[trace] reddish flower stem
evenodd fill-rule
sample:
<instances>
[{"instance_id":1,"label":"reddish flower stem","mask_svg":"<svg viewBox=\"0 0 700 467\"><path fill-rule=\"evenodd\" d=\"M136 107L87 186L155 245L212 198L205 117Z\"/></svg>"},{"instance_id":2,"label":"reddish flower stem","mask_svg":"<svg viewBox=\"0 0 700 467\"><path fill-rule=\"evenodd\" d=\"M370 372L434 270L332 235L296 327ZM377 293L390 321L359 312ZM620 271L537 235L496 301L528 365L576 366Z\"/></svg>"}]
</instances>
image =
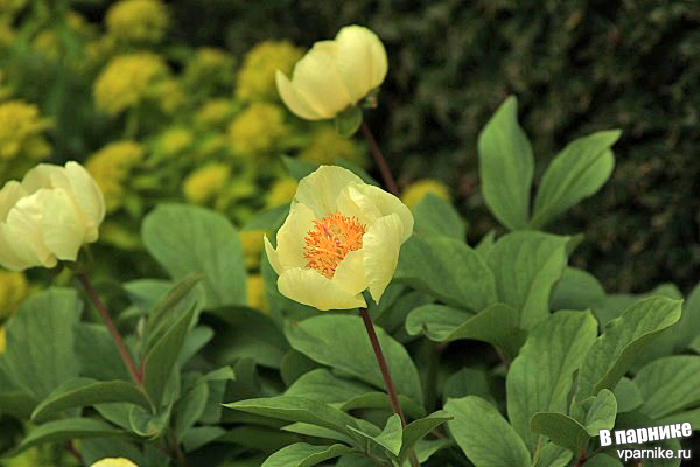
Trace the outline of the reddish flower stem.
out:
<instances>
[{"instance_id":1,"label":"reddish flower stem","mask_svg":"<svg viewBox=\"0 0 700 467\"><path fill-rule=\"evenodd\" d=\"M396 196L399 196L399 190L386 161L378 145L365 121L363 121L360 127L363 134L368 143L373 156L386 186L390 193Z\"/></svg>"}]
</instances>

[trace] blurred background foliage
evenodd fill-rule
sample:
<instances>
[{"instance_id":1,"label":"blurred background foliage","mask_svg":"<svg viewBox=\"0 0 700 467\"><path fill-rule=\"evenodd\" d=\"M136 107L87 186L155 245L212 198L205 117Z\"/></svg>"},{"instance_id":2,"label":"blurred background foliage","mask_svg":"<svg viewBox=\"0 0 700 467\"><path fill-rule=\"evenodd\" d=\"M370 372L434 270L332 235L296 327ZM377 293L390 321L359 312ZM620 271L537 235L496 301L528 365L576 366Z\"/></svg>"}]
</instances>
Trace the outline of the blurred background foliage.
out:
<instances>
[{"instance_id":1,"label":"blurred background foliage","mask_svg":"<svg viewBox=\"0 0 700 467\"><path fill-rule=\"evenodd\" d=\"M403 189L413 197L428 189L450 197L469 221L471 243L498 225L485 208L478 187L476 144L478 132L507 94L519 96L521 124L532 140L540 172L567 140L598 130L621 127L624 136L616 146L617 165L611 182L551 227L558 233L584 232L585 240L573 255L573 264L596 275L610 292L646 291L662 282L674 282L686 293L700 278L699 197L693 197L700 165L695 154L700 137L698 114L700 95L700 5L692 1L627 0L616 2L586 0L462 1L357 0L345 1L282 0L253 3L241 0L181 0L165 3L154 0L0 0L0 182L17 177L40 160L85 162L108 195L110 212L99 247L115 258L106 266L140 278L155 266L144 256L138 258L140 218L158 201L181 200L216 208L242 227L256 211L288 202L295 186L282 169L281 153L318 162L334 162L336 155L367 167L366 147L362 141L341 139L327 124L300 121L279 104L271 76L277 67L287 72L312 42L333 37L340 27L355 22L376 30L387 47L391 67L377 107L367 118ZM425 185L412 183L429 178L449 187ZM253 260L259 249L259 236L250 242ZM258 266L250 261L252 278Z\"/></svg>"}]
</instances>

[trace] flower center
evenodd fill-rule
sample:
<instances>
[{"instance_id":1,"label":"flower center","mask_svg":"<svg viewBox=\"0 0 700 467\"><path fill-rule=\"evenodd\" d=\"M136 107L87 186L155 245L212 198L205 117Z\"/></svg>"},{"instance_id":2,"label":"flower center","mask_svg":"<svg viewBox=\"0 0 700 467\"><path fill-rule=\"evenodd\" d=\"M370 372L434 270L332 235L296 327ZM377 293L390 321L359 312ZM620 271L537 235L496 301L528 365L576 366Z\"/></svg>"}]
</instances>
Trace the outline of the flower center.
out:
<instances>
[{"instance_id":1,"label":"flower center","mask_svg":"<svg viewBox=\"0 0 700 467\"><path fill-rule=\"evenodd\" d=\"M329 279L333 277L337 267L349 252L361 249L363 244L363 236L365 232L365 226L360 224L355 217L342 216L339 212L328 215L319 221L314 220L314 228L310 230L305 238L304 257L308 260L307 266L316 270Z\"/></svg>"}]
</instances>

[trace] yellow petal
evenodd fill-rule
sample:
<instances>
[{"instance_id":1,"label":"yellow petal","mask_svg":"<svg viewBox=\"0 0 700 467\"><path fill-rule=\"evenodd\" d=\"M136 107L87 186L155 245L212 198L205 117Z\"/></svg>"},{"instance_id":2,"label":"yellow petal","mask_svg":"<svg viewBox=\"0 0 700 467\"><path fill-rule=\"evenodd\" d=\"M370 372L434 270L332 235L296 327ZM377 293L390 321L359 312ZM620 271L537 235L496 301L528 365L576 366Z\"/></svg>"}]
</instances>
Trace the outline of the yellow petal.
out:
<instances>
[{"instance_id":1,"label":"yellow petal","mask_svg":"<svg viewBox=\"0 0 700 467\"><path fill-rule=\"evenodd\" d=\"M299 203L293 202L290 207L289 215L277 233L277 247L276 251L282 271L293 268L305 266L307 262L303 255L303 249L306 244L305 238L309 231L313 229L315 217L313 211L303 204Z\"/></svg>"},{"instance_id":2,"label":"yellow petal","mask_svg":"<svg viewBox=\"0 0 700 467\"><path fill-rule=\"evenodd\" d=\"M353 294L343 289L313 269L295 268L286 271L279 277L278 286L281 294L297 302L325 311L332 309L345 309L367 306L362 294Z\"/></svg>"},{"instance_id":3,"label":"yellow petal","mask_svg":"<svg viewBox=\"0 0 700 467\"><path fill-rule=\"evenodd\" d=\"M42 222L43 208L39 201L45 189L41 189L32 195L24 197L18 201L8 214L6 224L0 224L4 238L9 248L22 263L24 268L39 266L52 267L57 264L56 257L48 249L44 243L42 232Z\"/></svg>"},{"instance_id":4,"label":"yellow petal","mask_svg":"<svg viewBox=\"0 0 700 467\"><path fill-rule=\"evenodd\" d=\"M336 268L335 274L330 281L353 295L358 294L367 289L368 285L364 270L364 254L362 250L358 250L349 252Z\"/></svg>"},{"instance_id":5,"label":"yellow petal","mask_svg":"<svg viewBox=\"0 0 700 467\"><path fill-rule=\"evenodd\" d=\"M27 191L22 186L18 181L9 181L0 191L0 222L5 221L9 212L22 197L28 195Z\"/></svg>"},{"instance_id":6,"label":"yellow petal","mask_svg":"<svg viewBox=\"0 0 700 467\"><path fill-rule=\"evenodd\" d=\"M21 271L34 264L28 264L15 254L14 249L6 240L6 231L7 229L5 224L0 223L0 265L3 267L12 271Z\"/></svg>"},{"instance_id":7,"label":"yellow petal","mask_svg":"<svg viewBox=\"0 0 700 467\"><path fill-rule=\"evenodd\" d=\"M295 197L295 200L307 206L312 209L317 218L320 219L338 210L337 200L341 192L347 185L352 184L364 185L361 179L350 171L344 168L333 166L321 166L316 171L302 179L299 183Z\"/></svg>"},{"instance_id":8,"label":"yellow petal","mask_svg":"<svg viewBox=\"0 0 700 467\"><path fill-rule=\"evenodd\" d=\"M304 119L313 120L323 119L325 117L322 116L312 108L306 98L300 94L286 76L279 70L277 70L275 75L276 83L280 96L282 100L291 112Z\"/></svg>"},{"instance_id":9,"label":"yellow petal","mask_svg":"<svg viewBox=\"0 0 700 467\"><path fill-rule=\"evenodd\" d=\"M71 161L65 164L65 175L69 182L74 199L87 218L86 235L85 242L93 242L97 240L99 227L105 216L105 202L102 192L97 184L84 167L75 162Z\"/></svg>"},{"instance_id":10,"label":"yellow petal","mask_svg":"<svg viewBox=\"0 0 700 467\"><path fill-rule=\"evenodd\" d=\"M367 226L383 216L373 201L359 190L357 186L351 184L342 190L337 199L337 208L344 216L356 218L360 224Z\"/></svg>"},{"instance_id":11,"label":"yellow petal","mask_svg":"<svg viewBox=\"0 0 700 467\"><path fill-rule=\"evenodd\" d=\"M106 458L92 464L91 467L138 467L136 464L129 460L124 458Z\"/></svg>"},{"instance_id":12,"label":"yellow petal","mask_svg":"<svg viewBox=\"0 0 700 467\"><path fill-rule=\"evenodd\" d=\"M377 187L366 184L358 188L362 193L374 202L378 209L382 217L392 214L396 214L400 219L402 228L401 235L401 243L411 236L413 232L414 219L412 214L406 205L401 202L399 198Z\"/></svg>"},{"instance_id":13,"label":"yellow petal","mask_svg":"<svg viewBox=\"0 0 700 467\"><path fill-rule=\"evenodd\" d=\"M273 269L277 274L281 274L283 271L281 264L279 260L278 255L274 248L271 244L266 235L264 241L265 249L267 256L269 262Z\"/></svg>"},{"instance_id":14,"label":"yellow petal","mask_svg":"<svg viewBox=\"0 0 700 467\"><path fill-rule=\"evenodd\" d=\"M64 189L43 189L36 193L43 210L41 231L44 244L58 259L76 261L78 252L85 236L86 226L73 200Z\"/></svg>"},{"instance_id":15,"label":"yellow petal","mask_svg":"<svg viewBox=\"0 0 700 467\"><path fill-rule=\"evenodd\" d=\"M392 278L397 265L402 236L404 228L400 217L394 213L379 219L370 227L363 237L364 269L367 279L371 296L377 303Z\"/></svg>"},{"instance_id":16,"label":"yellow petal","mask_svg":"<svg viewBox=\"0 0 700 467\"><path fill-rule=\"evenodd\" d=\"M353 102L356 102L382 83L386 75L387 69L387 59L386 52L382 43L376 34L366 28L358 26L348 26L340 30L335 39L338 48L337 57L337 66L349 87Z\"/></svg>"}]
</instances>

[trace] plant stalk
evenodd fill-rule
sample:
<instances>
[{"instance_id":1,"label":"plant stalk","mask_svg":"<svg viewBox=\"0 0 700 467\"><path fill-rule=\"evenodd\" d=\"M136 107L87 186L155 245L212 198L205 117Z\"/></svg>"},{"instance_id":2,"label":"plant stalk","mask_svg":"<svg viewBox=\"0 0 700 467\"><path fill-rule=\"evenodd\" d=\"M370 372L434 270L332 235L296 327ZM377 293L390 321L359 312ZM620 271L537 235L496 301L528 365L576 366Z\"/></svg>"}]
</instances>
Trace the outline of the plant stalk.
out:
<instances>
[{"instance_id":1,"label":"plant stalk","mask_svg":"<svg viewBox=\"0 0 700 467\"><path fill-rule=\"evenodd\" d=\"M362 318L384 380L388 396L393 412L399 416L401 422L402 430L406 425L406 421L401 408L396 391L394 387L386 361L375 331L370 317L365 307L359 307L360 313ZM409 459L413 467L421 467L412 448L409 450Z\"/></svg>"},{"instance_id":2,"label":"plant stalk","mask_svg":"<svg viewBox=\"0 0 700 467\"><path fill-rule=\"evenodd\" d=\"M378 145L364 119L360 127L363 134L369 145L370 149L384 182L390 193L396 196L399 196L399 190L386 161Z\"/></svg>"}]
</instances>

